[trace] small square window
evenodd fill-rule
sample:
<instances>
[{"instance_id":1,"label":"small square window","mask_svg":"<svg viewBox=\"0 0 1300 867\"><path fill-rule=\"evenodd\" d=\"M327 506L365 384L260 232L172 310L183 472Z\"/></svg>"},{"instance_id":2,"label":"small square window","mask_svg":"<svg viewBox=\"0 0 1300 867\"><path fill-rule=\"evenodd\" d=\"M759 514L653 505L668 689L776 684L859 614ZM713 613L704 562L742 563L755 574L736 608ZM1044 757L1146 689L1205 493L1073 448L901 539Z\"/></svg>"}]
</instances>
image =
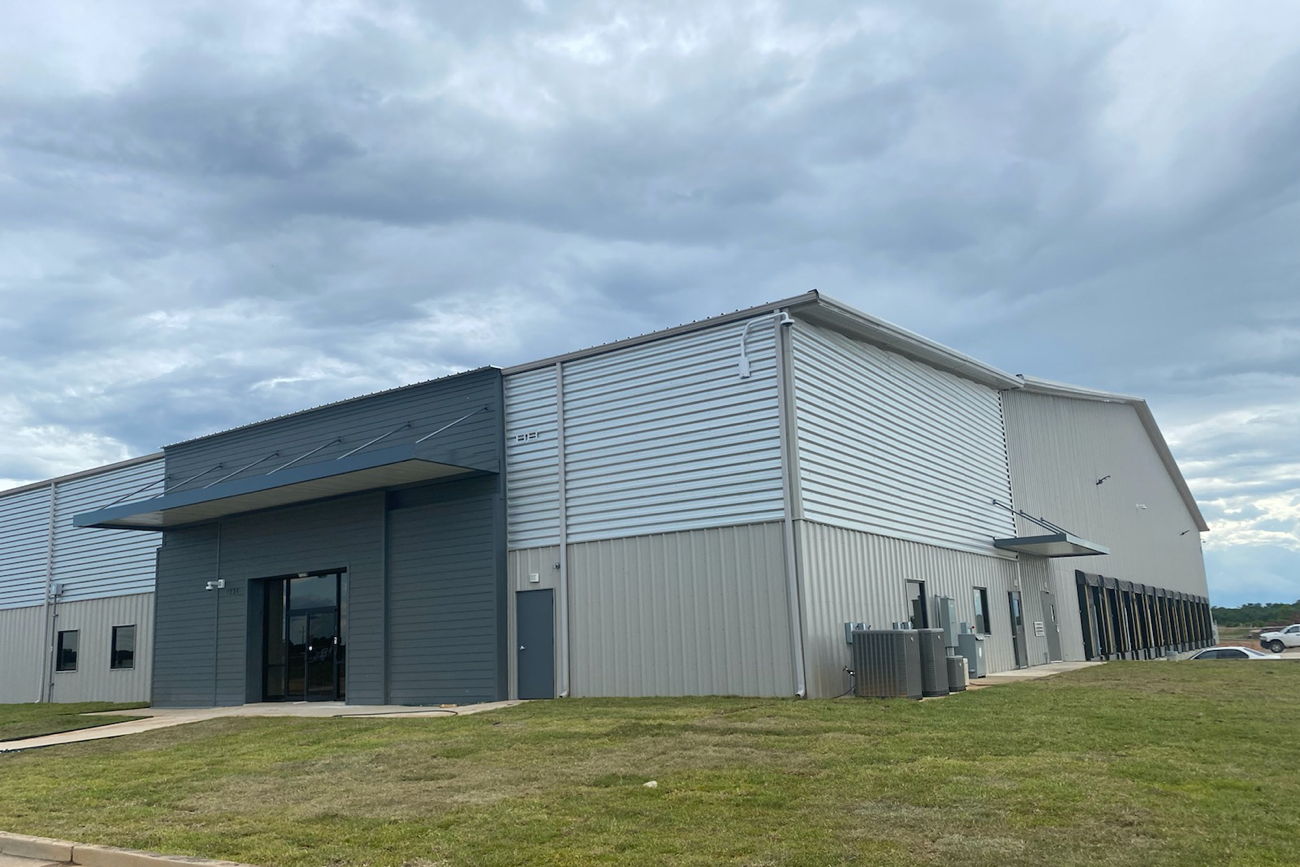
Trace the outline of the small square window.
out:
<instances>
[{"instance_id":1,"label":"small square window","mask_svg":"<svg viewBox=\"0 0 1300 867\"><path fill-rule=\"evenodd\" d=\"M134 669L135 637L136 629L135 625L113 626L110 662L110 668L115 670Z\"/></svg>"},{"instance_id":2,"label":"small square window","mask_svg":"<svg viewBox=\"0 0 1300 867\"><path fill-rule=\"evenodd\" d=\"M986 635L991 634L988 612L989 612L987 590L986 588L975 587L973 591L974 619L973 628L976 633Z\"/></svg>"},{"instance_id":3,"label":"small square window","mask_svg":"<svg viewBox=\"0 0 1300 867\"><path fill-rule=\"evenodd\" d=\"M79 643L79 630L69 630L58 632L57 639L56 670L62 672L77 671L77 659Z\"/></svg>"}]
</instances>

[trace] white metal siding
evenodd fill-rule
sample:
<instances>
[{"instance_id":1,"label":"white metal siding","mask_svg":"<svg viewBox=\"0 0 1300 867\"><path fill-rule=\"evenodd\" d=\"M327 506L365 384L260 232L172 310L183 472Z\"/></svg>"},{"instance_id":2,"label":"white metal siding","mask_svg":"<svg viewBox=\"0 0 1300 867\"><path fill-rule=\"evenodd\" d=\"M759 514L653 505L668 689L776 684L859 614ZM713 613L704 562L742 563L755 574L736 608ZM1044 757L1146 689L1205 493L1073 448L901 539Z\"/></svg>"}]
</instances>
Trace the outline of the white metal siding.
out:
<instances>
[{"instance_id":1,"label":"white metal siding","mask_svg":"<svg viewBox=\"0 0 1300 867\"><path fill-rule=\"evenodd\" d=\"M0 610L0 704L28 703L39 701L42 695L41 678L46 647L44 636L45 609L43 605Z\"/></svg>"},{"instance_id":2,"label":"white metal siding","mask_svg":"<svg viewBox=\"0 0 1300 867\"><path fill-rule=\"evenodd\" d=\"M646 536L571 545L569 555L572 612L572 693L577 696L721 695L790 695L794 693L781 523L771 523Z\"/></svg>"},{"instance_id":3,"label":"white metal siding","mask_svg":"<svg viewBox=\"0 0 1300 867\"><path fill-rule=\"evenodd\" d=\"M1015 668L1007 593L1019 589L1020 567L1014 560L969 553L801 520L797 525L803 586L805 652L810 697L830 697L845 691L850 684L842 669L851 661L850 647L844 639L844 622L866 622L879 629L910 618L906 594L906 580L924 581L932 618L934 596L949 596L955 599L959 621L974 622L973 589L979 587L987 588L992 632L984 644L989 673ZM1033 636L1033 621L1040 606L1036 590L1023 589L1030 664L1042 662L1045 640Z\"/></svg>"},{"instance_id":4,"label":"white metal siding","mask_svg":"<svg viewBox=\"0 0 1300 867\"><path fill-rule=\"evenodd\" d=\"M745 323L735 323L564 363L564 401L568 539L573 542L768 521L783 515L774 319L757 319L746 341L753 374L745 380L738 376L740 338ZM555 456L556 401L553 370L516 373L506 378L510 548L558 543L559 485Z\"/></svg>"},{"instance_id":5,"label":"white metal siding","mask_svg":"<svg viewBox=\"0 0 1300 867\"><path fill-rule=\"evenodd\" d=\"M140 496L159 493L163 474L163 458L59 484L57 489L55 522L55 580L64 583L64 602L152 591L154 587L155 555L163 534L154 532L77 528L72 523L74 515L101 508L153 482L159 483Z\"/></svg>"},{"instance_id":6,"label":"white metal siding","mask_svg":"<svg viewBox=\"0 0 1300 867\"><path fill-rule=\"evenodd\" d=\"M985 554L995 554L991 539L1011 534L1015 526L1008 513L992 505L992 500L1010 503L1010 481L999 395L995 390L816 326L801 322L795 324L793 355L803 516L836 526Z\"/></svg>"},{"instance_id":7,"label":"white metal siding","mask_svg":"<svg viewBox=\"0 0 1300 867\"><path fill-rule=\"evenodd\" d=\"M50 488L46 488L5 496L0 494L0 609L15 608L40 604L44 601L49 531L49 504Z\"/></svg>"},{"instance_id":8,"label":"white metal siding","mask_svg":"<svg viewBox=\"0 0 1300 867\"><path fill-rule=\"evenodd\" d=\"M80 632L77 670L73 672L55 672L52 699L57 702L106 701L146 701L150 700L152 668L153 592L59 604L55 631L76 630ZM109 665L113 626L135 625L135 668L112 670Z\"/></svg>"},{"instance_id":9,"label":"white metal siding","mask_svg":"<svg viewBox=\"0 0 1300 867\"><path fill-rule=\"evenodd\" d=\"M504 381L506 456L508 503L508 548L515 549L557 543L559 531L559 483L557 471L557 453L556 372L553 366L506 377Z\"/></svg>"}]
</instances>

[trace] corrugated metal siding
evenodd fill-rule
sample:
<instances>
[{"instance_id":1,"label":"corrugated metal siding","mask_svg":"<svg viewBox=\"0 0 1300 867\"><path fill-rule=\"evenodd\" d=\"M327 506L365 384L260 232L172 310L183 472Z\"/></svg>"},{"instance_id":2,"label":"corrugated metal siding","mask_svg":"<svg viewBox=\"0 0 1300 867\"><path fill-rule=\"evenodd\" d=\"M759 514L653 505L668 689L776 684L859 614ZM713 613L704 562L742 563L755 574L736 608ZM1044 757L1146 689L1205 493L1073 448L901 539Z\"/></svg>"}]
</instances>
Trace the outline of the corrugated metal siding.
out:
<instances>
[{"instance_id":1,"label":"corrugated metal siding","mask_svg":"<svg viewBox=\"0 0 1300 867\"><path fill-rule=\"evenodd\" d=\"M64 599L71 601L153 591L156 553L162 534L151 532L78 528L73 526L73 515L103 507L153 482L161 482L163 474L163 458L109 473L79 479L59 485L56 498L55 559L55 580L64 583ZM161 492L161 484L157 484L141 496Z\"/></svg>"},{"instance_id":2,"label":"corrugated metal siding","mask_svg":"<svg viewBox=\"0 0 1300 867\"><path fill-rule=\"evenodd\" d=\"M394 510L388 515L390 701L397 704L468 703L501 699L506 695L504 630L505 622L504 576L498 574L493 512L495 479L480 479L438 487L438 501Z\"/></svg>"},{"instance_id":3,"label":"corrugated metal siding","mask_svg":"<svg viewBox=\"0 0 1300 867\"><path fill-rule=\"evenodd\" d=\"M648 696L732 694L766 696L794 694L781 524L770 523L573 544L569 553L572 643L573 691L574 696Z\"/></svg>"},{"instance_id":4,"label":"corrugated metal siding","mask_svg":"<svg viewBox=\"0 0 1300 867\"><path fill-rule=\"evenodd\" d=\"M747 343L753 374L746 380L738 376L739 339L744 326L735 324L574 362L564 368L568 539L572 542L758 522L781 517L782 499L774 323L765 319L751 329Z\"/></svg>"},{"instance_id":5,"label":"corrugated metal siding","mask_svg":"<svg viewBox=\"0 0 1300 867\"><path fill-rule=\"evenodd\" d=\"M152 672L152 637L154 622L154 593L143 593L59 604L56 631L79 630L78 669L73 672L55 672L52 699L57 702L113 701L150 701ZM113 626L136 626L135 668L115 670L109 668Z\"/></svg>"},{"instance_id":6,"label":"corrugated metal siding","mask_svg":"<svg viewBox=\"0 0 1300 867\"><path fill-rule=\"evenodd\" d=\"M1008 443L1017 506L1033 515L1042 516L1084 538L1108 546L1110 555L1055 561L1059 601L1076 600L1074 571L1078 569L1197 595L1208 595L1203 557L1194 521L1134 410L1128 405L1015 392L1004 393ZM1027 523L1019 529L1027 535L1037 531L1036 526Z\"/></svg>"},{"instance_id":7,"label":"corrugated metal siding","mask_svg":"<svg viewBox=\"0 0 1300 867\"><path fill-rule=\"evenodd\" d=\"M850 684L842 669L850 663L851 649L844 639L843 623L857 620L882 628L909 618L905 581L924 580L928 597L949 596L955 598L959 620L974 621L973 587L987 588L993 633L984 644L989 672L1015 668L1007 592L1018 589L1019 564L1013 560L981 555L801 520L796 526L804 593L802 598L809 696L826 698L844 692ZM1042 652L1030 638L1030 662L1041 661ZM1021 592L1026 604L1039 608L1038 599L1029 600L1030 592ZM1033 632L1030 622L1025 632Z\"/></svg>"},{"instance_id":8,"label":"corrugated metal siding","mask_svg":"<svg viewBox=\"0 0 1300 867\"><path fill-rule=\"evenodd\" d=\"M504 382L506 455L508 498L508 546L513 549L558 543L559 526L558 458L555 367L530 371L506 377Z\"/></svg>"},{"instance_id":9,"label":"corrugated metal siding","mask_svg":"<svg viewBox=\"0 0 1300 867\"><path fill-rule=\"evenodd\" d=\"M991 540L1014 530L1010 515L990 502L1010 503L1010 481L998 391L821 328L800 322L794 326L793 347L799 456L804 517L841 527L984 554L996 554Z\"/></svg>"},{"instance_id":10,"label":"corrugated metal siding","mask_svg":"<svg viewBox=\"0 0 1300 867\"><path fill-rule=\"evenodd\" d=\"M517 592L545 589L554 589L556 610L555 619L556 632L555 645L555 666L557 689L563 680L561 673L562 657L561 653L560 618L558 607L561 603L558 585L559 545L510 551L508 559L508 586L512 595ZM517 655L513 649L518 647L516 636L516 611L515 604L512 599L509 605L509 618L507 648L511 648L509 659L509 697L517 698ZM537 574L539 581L534 584L529 579L530 574Z\"/></svg>"},{"instance_id":11,"label":"corrugated metal siding","mask_svg":"<svg viewBox=\"0 0 1300 867\"><path fill-rule=\"evenodd\" d=\"M45 608L41 605L0 610L0 704L36 702L42 698L41 681L45 655L49 652L45 640Z\"/></svg>"},{"instance_id":12,"label":"corrugated metal siding","mask_svg":"<svg viewBox=\"0 0 1300 867\"><path fill-rule=\"evenodd\" d=\"M299 467L333 460L376 437L408 422L412 425L370 447L376 449L414 441L482 406L489 406L492 410L471 417L427 442L444 445L472 467L490 467L498 460L501 420L498 410L500 398L500 371L491 368L317 409L165 449L170 492L202 487L239 468L279 451L281 457L266 461L233 478L255 477L338 437L343 439L294 464ZM219 464L225 469L205 474L186 485L176 484Z\"/></svg>"},{"instance_id":13,"label":"corrugated metal siding","mask_svg":"<svg viewBox=\"0 0 1300 867\"><path fill-rule=\"evenodd\" d=\"M17 608L40 604L44 602L49 532L49 488L0 497L0 609Z\"/></svg>"}]
</instances>

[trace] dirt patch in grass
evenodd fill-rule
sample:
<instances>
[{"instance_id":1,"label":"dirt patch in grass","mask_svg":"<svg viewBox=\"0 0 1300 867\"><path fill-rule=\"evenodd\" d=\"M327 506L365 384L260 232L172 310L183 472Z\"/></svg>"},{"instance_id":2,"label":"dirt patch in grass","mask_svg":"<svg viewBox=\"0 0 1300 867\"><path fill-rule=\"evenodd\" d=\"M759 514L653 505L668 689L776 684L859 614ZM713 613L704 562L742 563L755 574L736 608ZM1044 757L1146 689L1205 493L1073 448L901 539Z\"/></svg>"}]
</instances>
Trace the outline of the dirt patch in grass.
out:
<instances>
[{"instance_id":1,"label":"dirt patch in grass","mask_svg":"<svg viewBox=\"0 0 1300 867\"><path fill-rule=\"evenodd\" d=\"M1300 703L1300 666L1161 662L1112 664L1040 681L971 692L935 702L797 701L740 699L580 700L535 703L478 716L433 720L222 719L120 739L0 757L0 829L286 867L551 864L788 865L1171 865L1293 865L1300 818L1289 804L1300 796L1300 739L1258 709Z\"/></svg>"}]
</instances>

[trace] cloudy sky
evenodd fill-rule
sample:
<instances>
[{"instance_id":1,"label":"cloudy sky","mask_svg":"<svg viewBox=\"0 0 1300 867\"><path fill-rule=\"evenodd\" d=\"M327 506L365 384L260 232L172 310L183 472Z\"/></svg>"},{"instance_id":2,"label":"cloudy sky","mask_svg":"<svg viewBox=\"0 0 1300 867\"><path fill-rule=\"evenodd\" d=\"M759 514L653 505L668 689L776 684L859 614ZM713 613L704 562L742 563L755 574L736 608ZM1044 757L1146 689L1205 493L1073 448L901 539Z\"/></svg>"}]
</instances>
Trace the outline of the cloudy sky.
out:
<instances>
[{"instance_id":1,"label":"cloudy sky","mask_svg":"<svg viewBox=\"0 0 1300 867\"><path fill-rule=\"evenodd\" d=\"M0 39L0 489L151 451L173 441L316 404L487 364L507 365L816 289L1006 369L1147 396L1213 528L1204 543L1216 603L1300 599L1300 4L1167 2L953 3L521 2L62 2L6 4Z\"/></svg>"}]
</instances>

